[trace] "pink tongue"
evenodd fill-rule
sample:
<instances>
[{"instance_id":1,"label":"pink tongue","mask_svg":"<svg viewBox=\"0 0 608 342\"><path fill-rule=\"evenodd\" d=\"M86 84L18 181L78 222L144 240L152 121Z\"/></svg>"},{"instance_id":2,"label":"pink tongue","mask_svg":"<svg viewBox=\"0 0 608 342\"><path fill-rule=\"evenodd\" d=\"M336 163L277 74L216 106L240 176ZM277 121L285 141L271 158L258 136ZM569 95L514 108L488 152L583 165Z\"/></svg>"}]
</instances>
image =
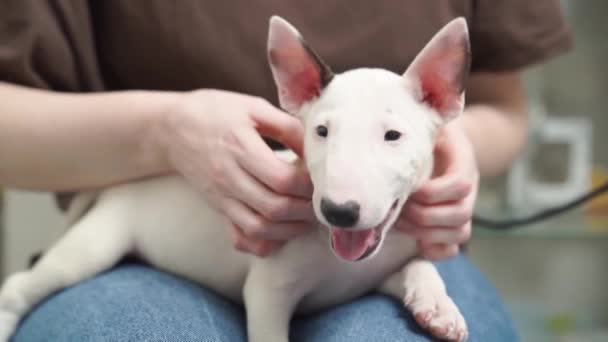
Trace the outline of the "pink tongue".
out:
<instances>
[{"instance_id":1,"label":"pink tongue","mask_svg":"<svg viewBox=\"0 0 608 342\"><path fill-rule=\"evenodd\" d=\"M347 260L354 261L360 259L366 251L368 247L373 241L374 229L351 231L333 228L331 231L331 235L334 248L337 254L341 257Z\"/></svg>"}]
</instances>

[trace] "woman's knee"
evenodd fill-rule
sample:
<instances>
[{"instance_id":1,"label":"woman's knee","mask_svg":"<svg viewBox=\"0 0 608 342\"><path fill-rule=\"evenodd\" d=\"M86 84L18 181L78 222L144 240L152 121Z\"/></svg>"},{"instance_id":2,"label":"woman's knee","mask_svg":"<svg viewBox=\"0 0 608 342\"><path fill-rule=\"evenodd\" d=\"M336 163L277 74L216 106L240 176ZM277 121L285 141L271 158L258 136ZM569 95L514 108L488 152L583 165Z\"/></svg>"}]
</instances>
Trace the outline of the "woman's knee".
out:
<instances>
[{"instance_id":1,"label":"woman's knee","mask_svg":"<svg viewBox=\"0 0 608 342\"><path fill-rule=\"evenodd\" d=\"M15 337L14 342L61 341L150 341L155 340L204 341L214 340L245 341L244 320L241 308L227 301L211 291L190 282L139 264L123 264L110 271L58 293L41 303L29 316L24 319Z\"/></svg>"}]
</instances>

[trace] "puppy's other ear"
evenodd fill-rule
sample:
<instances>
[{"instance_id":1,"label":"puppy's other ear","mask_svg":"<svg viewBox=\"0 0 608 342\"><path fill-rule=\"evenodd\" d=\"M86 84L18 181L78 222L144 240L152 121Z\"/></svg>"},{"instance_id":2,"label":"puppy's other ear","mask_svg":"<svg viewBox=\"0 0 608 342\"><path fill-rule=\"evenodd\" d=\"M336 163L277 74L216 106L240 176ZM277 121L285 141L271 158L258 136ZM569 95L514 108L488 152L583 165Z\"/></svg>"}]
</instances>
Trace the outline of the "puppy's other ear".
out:
<instances>
[{"instance_id":1,"label":"puppy's other ear","mask_svg":"<svg viewBox=\"0 0 608 342\"><path fill-rule=\"evenodd\" d=\"M331 70L307 44L296 29L285 20L277 16L273 16L270 21L267 49L269 62L275 82L277 86L280 104L282 108L291 113L297 113L303 104L319 96L322 90L333 78L333 74Z\"/></svg>"},{"instance_id":2,"label":"puppy's other ear","mask_svg":"<svg viewBox=\"0 0 608 342\"><path fill-rule=\"evenodd\" d=\"M460 114L464 108L464 92L469 71L471 58L469 36L465 18L457 18L448 23L438 32L416 57L404 74L414 85L416 97L422 102L435 109L444 122L451 120Z\"/></svg>"}]
</instances>

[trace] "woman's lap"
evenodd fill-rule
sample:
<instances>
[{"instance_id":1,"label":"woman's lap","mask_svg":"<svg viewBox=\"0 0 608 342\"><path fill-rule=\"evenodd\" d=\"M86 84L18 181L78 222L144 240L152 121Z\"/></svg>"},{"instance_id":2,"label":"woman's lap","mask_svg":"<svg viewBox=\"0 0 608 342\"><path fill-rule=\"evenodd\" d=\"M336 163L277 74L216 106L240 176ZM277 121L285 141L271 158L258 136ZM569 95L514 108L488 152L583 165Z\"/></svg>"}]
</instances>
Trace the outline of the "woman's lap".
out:
<instances>
[{"instance_id":1,"label":"woman's lap","mask_svg":"<svg viewBox=\"0 0 608 342\"><path fill-rule=\"evenodd\" d=\"M14 342L62 341L88 342L95 341L201 341L246 341L244 310L210 291L190 282L139 264L125 263L91 280L60 292L43 303L24 320L15 337ZM374 294L311 316L295 317L291 327L293 342L422 341L429 341L397 300ZM511 321L494 289L465 257L460 257L436 264L447 285L448 291L465 316L470 330L470 341L517 341Z\"/></svg>"}]
</instances>

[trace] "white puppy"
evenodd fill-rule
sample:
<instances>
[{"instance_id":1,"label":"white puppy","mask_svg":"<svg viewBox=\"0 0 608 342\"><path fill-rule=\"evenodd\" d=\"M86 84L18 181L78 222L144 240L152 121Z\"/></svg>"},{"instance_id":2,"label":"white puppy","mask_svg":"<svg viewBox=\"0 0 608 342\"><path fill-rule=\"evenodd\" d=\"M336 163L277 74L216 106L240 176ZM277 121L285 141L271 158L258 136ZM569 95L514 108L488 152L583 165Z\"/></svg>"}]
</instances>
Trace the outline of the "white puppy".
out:
<instances>
[{"instance_id":1,"label":"white puppy","mask_svg":"<svg viewBox=\"0 0 608 342\"><path fill-rule=\"evenodd\" d=\"M465 321L447 293L443 282L432 263L415 257L415 242L404 234L389 232L405 201L431 174L435 134L440 126L461 113L464 105L464 86L470 60L468 32L465 20L460 18L449 23L431 40L402 76L385 70L362 68L335 75L306 44L296 29L281 18L273 17L270 21L268 57L283 109L301 118L305 126L304 159L314 184L313 207L322 227L290 241L274 255L262 259L233 249L227 229L222 227L222 217L209 205L204 197L179 177L162 177L116 186L94 195L84 193L77 198L71 209L72 214L80 212L95 197L94 204L43 257L32 269L8 277L0 292L0 341L7 341L23 316L44 298L63 288L71 286L110 268L125 255L134 253L155 267L198 282L236 301L243 301L247 312L249 342L287 342L290 319L294 312L309 312L345 302L374 289L402 300L421 325L437 337L450 340L464 340L468 334ZM283 152L280 157L293 162L295 155Z\"/></svg>"}]
</instances>

